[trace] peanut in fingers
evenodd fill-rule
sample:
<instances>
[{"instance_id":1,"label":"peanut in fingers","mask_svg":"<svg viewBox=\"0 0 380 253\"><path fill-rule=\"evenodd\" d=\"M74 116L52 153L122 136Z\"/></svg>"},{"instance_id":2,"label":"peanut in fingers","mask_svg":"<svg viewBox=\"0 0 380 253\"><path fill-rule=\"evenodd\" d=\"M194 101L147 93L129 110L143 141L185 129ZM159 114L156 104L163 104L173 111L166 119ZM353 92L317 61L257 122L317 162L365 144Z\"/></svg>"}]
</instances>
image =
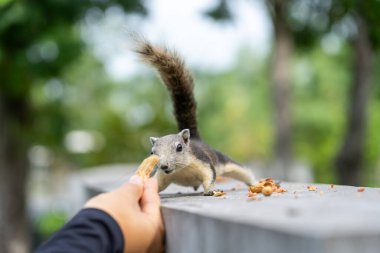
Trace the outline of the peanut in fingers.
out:
<instances>
[{"instance_id":1,"label":"peanut in fingers","mask_svg":"<svg viewBox=\"0 0 380 253\"><path fill-rule=\"evenodd\" d=\"M159 161L159 157L156 155L150 155L150 156L143 160L143 161L137 169L135 174L141 177L143 181L147 180L151 175L154 169L154 168Z\"/></svg>"}]
</instances>

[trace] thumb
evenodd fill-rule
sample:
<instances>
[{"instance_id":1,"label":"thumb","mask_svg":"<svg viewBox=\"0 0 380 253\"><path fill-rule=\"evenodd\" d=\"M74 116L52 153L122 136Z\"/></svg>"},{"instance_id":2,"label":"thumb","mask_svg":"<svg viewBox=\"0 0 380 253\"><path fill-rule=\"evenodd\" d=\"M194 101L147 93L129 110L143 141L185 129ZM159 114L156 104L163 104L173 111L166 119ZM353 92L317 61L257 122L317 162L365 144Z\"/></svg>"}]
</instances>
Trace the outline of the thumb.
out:
<instances>
[{"instance_id":1,"label":"thumb","mask_svg":"<svg viewBox=\"0 0 380 253\"><path fill-rule=\"evenodd\" d=\"M141 205L142 211L150 216L155 220L157 221L161 219L160 210L160 198L158 192L158 186L157 179L155 178L150 178L145 182L144 186L144 190L141 201Z\"/></svg>"},{"instance_id":2,"label":"thumb","mask_svg":"<svg viewBox=\"0 0 380 253\"><path fill-rule=\"evenodd\" d=\"M140 176L135 175L131 177L129 181L125 183L116 190L117 191L122 194L126 196L128 196L128 198L137 203L140 199L143 193L143 182Z\"/></svg>"}]
</instances>

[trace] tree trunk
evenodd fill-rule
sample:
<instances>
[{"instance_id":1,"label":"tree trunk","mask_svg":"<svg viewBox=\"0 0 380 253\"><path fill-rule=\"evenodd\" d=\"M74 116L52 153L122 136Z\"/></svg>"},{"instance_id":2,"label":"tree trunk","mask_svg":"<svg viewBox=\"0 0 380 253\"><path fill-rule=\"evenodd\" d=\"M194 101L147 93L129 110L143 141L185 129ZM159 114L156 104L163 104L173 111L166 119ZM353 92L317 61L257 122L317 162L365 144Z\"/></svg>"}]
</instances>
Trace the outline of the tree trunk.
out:
<instances>
[{"instance_id":1,"label":"tree trunk","mask_svg":"<svg viewBox=\"0 0 380 253\"><path fill-rule=\"evenodd\" d=\"M336 164L338 179L340 184L353 185L360 185L362 181L362 161L367 119L367 107L371 83L370 78L373 63L372 50L366 24L360 16L356 17L357 33L355 40L353 42L353 48L355 53L353 65L353 81L351 89L350 96L348 103L347 122L347 127L342 146L336 158Z\"/></svg>"},{"instance_id":2,"label":"tree trunk","mask_svg":"<svg viewBox=\"0 0 380 253\"><path fill-rule=\"evenodd\" d=\"M272 61L272 74L273 94L275 122L275 138L274 151L276 167L278 169L279 177L288 180L287 173L292 162L291 133L290 114L290 108L289 104L290 98L290 74L291 58L293 47L293 42L287 24L286 15L287 1L279 0L272 0L272 19L274 30L275 39L273 56Z\"/></svg>"},{"instance_id":3,"label":"tree trunk","mask_svg":"<svg viewBox=\"0 0 380 253\"><path fill-rule=\"evenodd\" d=\"M23 129L23 120L26 110L26 104L21 101L11 101L2 94L0 89L0 252L5 253L24 253L29 252L29 245L26 212L26 190L28 166L26 150L26 142L23 137L24 133L20 130Z\"/></svg>"}]
</instances>

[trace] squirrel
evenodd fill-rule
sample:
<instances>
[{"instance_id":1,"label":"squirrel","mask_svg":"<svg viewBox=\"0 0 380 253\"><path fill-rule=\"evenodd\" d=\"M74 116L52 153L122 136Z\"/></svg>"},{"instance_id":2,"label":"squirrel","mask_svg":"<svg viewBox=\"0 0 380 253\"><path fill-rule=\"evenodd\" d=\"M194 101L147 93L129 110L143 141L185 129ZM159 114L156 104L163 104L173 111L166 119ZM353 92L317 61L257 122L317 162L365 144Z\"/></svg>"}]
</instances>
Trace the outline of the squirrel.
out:
<instances>
[{"instance_id":1,"label":"squirrel","mask_svg":"<svg viewBox=\"0 0 380 253\"><path fill-rule=\"evenodd\" d=\"M174 109L174 113L180 133L176 134L171 134L161 137L150 137L150 141L152 145L151 153L159 156L158 168L156 174L160 193L172 183L184 186L189 186L193 187L195 191L202 185L204 190L203 195L208 196L213 195L214 184L217 176L225 176L233 178L243 182L249 186L252 185L253 177L250 171L220 152L213 149L202 140L198 131L196 111L196 103L193 92L193 79L190 73L186 68L183 60L175 51L171 51L165 48L155 46L146 40L140 38L136 42L136 46L134 50L142 61L154 68L158 73L162 81L170 93Z\"/></svg>"}]
</instances>

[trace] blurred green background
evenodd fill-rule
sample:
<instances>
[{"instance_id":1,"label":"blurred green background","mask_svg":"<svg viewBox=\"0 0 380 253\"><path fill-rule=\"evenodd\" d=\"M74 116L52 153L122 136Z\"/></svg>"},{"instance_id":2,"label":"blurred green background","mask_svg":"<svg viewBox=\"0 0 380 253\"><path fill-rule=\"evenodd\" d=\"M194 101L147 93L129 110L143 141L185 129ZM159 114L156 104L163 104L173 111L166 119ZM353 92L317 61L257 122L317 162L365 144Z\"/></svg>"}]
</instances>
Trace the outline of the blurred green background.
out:
<instances>
[{"instance_id":1,"label":"blurred green background","mask_svg":"<svg viewBox=\"0 0 380 253\"><path fill-rule=\"evenodd\" d=\"M184 16L183 30L175 31L176 16L166 15L165 27L154 26L164 5L168 13L190 9L172 1L105 0L71 1L56 0L32 1L0 0L0 189L1 217L0 252L26 252L30 246L46 238L63 224L68 215L62 208L65 204L32 204L28 192L47 192L69 173L102 164L123 163L139 163L150 151L149 136L159 136L177 131L168 94L153 71L143 67L130 51L128 45L128 31L139 31L156 42L174 47L183 55L194 75L196 97L198 104L198 120L203 139L217 149L245 164L262 164L282 170L282 179L293 180L287 172L294 164L301 163L311 169L314 180L321 183L339 183L380 187L380 88L379 84L380 1L335 1L277 1L228 1L224 0L194 1L193 11L198 15ZM13 242L20 246L16 251L9 250ZM178 44L189 45L181 49L171 38L177 38ZM233 59L223 58L228 51ZM34 238L30 240L30 230L34 230ZM245 41L240 43L230 44L240 39ZM198 22L199 27L191 26Z\"/></svg>"}]
</instances>

